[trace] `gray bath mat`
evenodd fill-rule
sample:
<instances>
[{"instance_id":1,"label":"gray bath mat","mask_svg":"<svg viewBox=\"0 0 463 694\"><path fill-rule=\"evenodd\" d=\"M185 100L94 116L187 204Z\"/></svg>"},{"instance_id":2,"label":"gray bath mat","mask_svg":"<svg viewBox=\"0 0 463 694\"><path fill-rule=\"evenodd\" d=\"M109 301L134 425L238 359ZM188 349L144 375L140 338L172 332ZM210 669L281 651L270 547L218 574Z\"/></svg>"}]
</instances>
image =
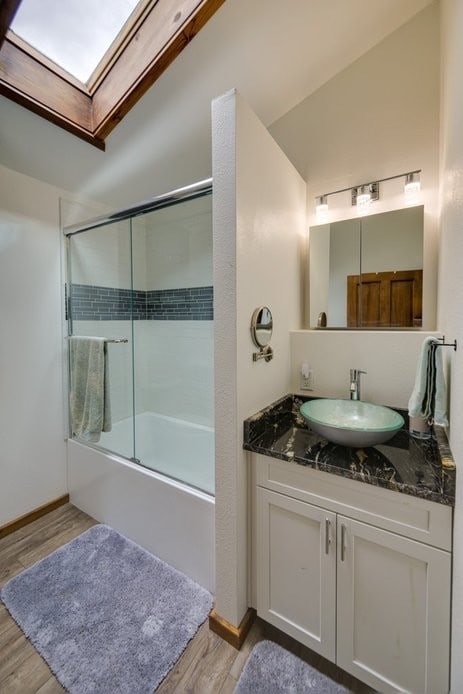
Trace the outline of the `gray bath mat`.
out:
<instances>
[{"instance_id":1,"label":"gray bath mat","mask_svg":"<svg viewBox=\"0 0 463 694\"><path fill-rule=\"evenodd\" d=\"M97 525L9 581L1 592L1 598L14 619L47 662L63 686L73 694L151 694L172 667L211 609L212 599L209 593L190 579L107 526Z\"/></svg>"},{"instance_id":2,"label":"gray bath mat","mask_svg":"<svg viewBox=\"0 0 463 694\"><path fill-rule=\"evenodd\" d=\"M261 641L253 649L246 663L233 694L299 694L303 693L324 694L344 694L350 691L316 670L311 666L273 642L269 641Z\"/></svg>"}]
</instances>

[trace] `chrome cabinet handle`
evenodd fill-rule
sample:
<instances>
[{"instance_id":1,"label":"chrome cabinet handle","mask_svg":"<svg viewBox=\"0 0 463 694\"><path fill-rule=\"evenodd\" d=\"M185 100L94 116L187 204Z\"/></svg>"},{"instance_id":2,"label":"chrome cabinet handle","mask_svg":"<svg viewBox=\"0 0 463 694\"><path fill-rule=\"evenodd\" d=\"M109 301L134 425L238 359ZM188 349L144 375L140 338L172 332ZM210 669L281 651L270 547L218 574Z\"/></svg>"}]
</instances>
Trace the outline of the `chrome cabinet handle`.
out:
<instances>
[{"instance_id":1,"label":"chrome cabinet handle","mask_svg":"<svg viewBox=\"0 0 463 694\"><path fill-rule=\"evenodd\" d=\"M345 551L346 549L345 544L346 526L343 524L341 524L341 561L344 562L345 558Z\"/></svg>"},{"instance_id":2,"label":"chrome cabinet handle","mask_svg":"<svg viewBox=\"0 0 463 694\"><path fill-rule=\"evenodd\" d=\"M330 521L327 517L325 520L325 554L329 554L330 544L331 544L330 531L331 523Z\"/></svg>"}]
</instances>

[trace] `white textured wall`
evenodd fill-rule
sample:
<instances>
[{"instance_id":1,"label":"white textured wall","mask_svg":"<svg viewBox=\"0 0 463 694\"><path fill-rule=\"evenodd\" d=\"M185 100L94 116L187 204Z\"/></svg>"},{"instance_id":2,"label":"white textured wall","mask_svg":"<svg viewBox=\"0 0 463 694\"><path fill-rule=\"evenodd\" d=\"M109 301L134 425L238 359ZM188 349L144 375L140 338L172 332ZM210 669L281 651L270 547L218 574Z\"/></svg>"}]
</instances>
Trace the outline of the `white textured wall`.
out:
<instances>
[{"instance_id":1,"label":"white textured wall","mask_svg":"<svg viewBox=\"0 0 463 694\"><path fill-rule=\"evenodd\" d=\"M61 495L66 492L64 430L62 399L62 350L60 280L59 190L0 166L0 311L2 326L0 345L0 526Z\"/></svg>"},{"instance_id":2,"label":"white textured wall","mask_svg":"<svg viewBox=\"0 0 463 694\"><path fill-rule=\"evenodd\" d=\"M308 182L308 226L319 224L315 216L315 196L328 192L416 169L422 169L422 190L418 202L424 204L424 328L435 329L436 275L438 236L439 80L439 4L433 3L317 90L270 127L270 132ZM381 199L372 205L372 213L405 207L402 179L381 184ZM329 221L349 218L357 214L351 206L349 192L328 197L330 209Z\"/></svg>"},{"instance_id":3,"label":"white textured wall","mask_svg":"<svg viewBox=\"0 0 463 694\"><path fill-rule=\"evenodd\" d=\"M301 260L301 242L305 227L305 184L264 127L238 94L233 91L213 101L212 111L214 199L213 204L214 268L216 464L216 608L219 614L234 625L239 624L248 606L247 587L247 482L248 468L242 445L243 419L287 392L290 384L289 331L300 326ZM276 357L270 362L252 363L253 345L249 331L251 315L256 307L264 303L272 309L274 320L274 335L271 342Z\"/></svg>"},{"instance_id":4,"label":"white textured wall","mask_svg":"<svg viewBox=\"0 0 463 694\"><path fill-rule=\"evenodd\" d=\"M422 343L426 335L439 333L394 331L358 331L315 330L291 332L292 380L292 391L316 397L349 397L349 383L350 368L357 368L368 372L362 377L362 399L369 401L400 408L406 408L414 385L417 361ZM308 363L313 372L314 388L311 392L300 390L300 370L303 362Z\"/></svg>"},{"instance_id":5,"label":"white textured wall","mask_svg":"<svg viewBox=\"0 0 463 694\"><path fill-rule=\"evenodd\" d=\"M463 87L462 79L463 51L463 3L459 0L443 0L442 5L442 101L441 124L441 241L439 271L439 289L438 322L439 329L445 332L447 339L458 339L458 352L446 351L450 376L450 445L457 464L457 483L454 525L453 601L452 615L452 654L451 691L455 694L463 691L463 661L461 657L463 645L463 480L460 467L463 463L463 431L462 427L463 395L463 235Z\"/></svg>"}]
</instances>

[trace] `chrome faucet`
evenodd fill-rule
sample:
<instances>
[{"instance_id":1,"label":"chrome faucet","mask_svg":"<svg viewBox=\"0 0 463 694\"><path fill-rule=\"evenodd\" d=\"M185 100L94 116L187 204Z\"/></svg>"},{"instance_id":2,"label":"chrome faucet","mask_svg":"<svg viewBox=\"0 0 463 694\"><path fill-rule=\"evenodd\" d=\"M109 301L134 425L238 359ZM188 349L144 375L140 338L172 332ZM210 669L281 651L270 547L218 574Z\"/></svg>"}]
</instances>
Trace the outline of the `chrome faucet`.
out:
<instances>
[{"instance_id":1,"label":"chrome faucet","mask_svg":"<svg viewBox=\"0 0 463 694\"><path fill-rule=\"evenodd\" d=\"M350 369L350 400L361 400L360 389L360 374L365 374L368 372L357 369Z\"/></svg>"}]
</instances>

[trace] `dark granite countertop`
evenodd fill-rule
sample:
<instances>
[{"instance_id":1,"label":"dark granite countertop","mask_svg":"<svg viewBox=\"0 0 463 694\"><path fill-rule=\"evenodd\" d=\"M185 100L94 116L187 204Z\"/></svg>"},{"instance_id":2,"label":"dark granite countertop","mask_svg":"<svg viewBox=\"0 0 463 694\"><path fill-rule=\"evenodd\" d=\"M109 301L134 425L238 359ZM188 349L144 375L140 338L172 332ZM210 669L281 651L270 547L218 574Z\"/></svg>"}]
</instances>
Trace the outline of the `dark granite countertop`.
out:
<instances>
[{"instance_id":1,"label":"dark granite countertop","mask_svg":"<svg viewBox=\"0 0 463 694\"><path fill-rule=\"evenodd\" d=\"M350 448L331 443L309 429L308 424L299 413L300 404L311 398L293 395L287 395L244 421L244 449L254 452L292 462L355 480L440 503L453 506L455 499L455 480L456 472L445 432L442 428L436 426L430 439L416 439L408 433L408 414L400 409L406 425L386 443L362 449Z\"/></svg>"}]
</instances>

